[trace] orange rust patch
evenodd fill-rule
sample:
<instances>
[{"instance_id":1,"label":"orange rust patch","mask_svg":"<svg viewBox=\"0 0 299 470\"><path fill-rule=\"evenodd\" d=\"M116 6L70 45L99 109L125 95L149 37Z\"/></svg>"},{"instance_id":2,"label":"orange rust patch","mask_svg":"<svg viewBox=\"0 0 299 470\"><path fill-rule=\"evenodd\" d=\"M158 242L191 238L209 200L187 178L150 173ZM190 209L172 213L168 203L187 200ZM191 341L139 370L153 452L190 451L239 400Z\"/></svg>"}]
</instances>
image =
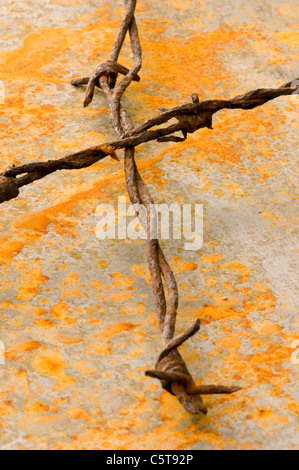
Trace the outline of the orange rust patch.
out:
<instances>
[{"instance_id":1,"label":"orange rust patch","mask_svg":"<svg viewBox=\"0 0 299 470\"><path fill-rule=\"evenodd\" d=\"M223 258L223 255L219 253L217 255L216 253L211 255L206 255L202 256L201 261L209 263L214 264L219 261Z\"/></svg>"},{"instance_id":2,"label":"orange rust patch","mask_svg":"<svg viewBox=\"0 0 299 470\"><path fill-rule=\"evenodd\" d=\"M74 337L66 334L61 333L56 336L57 340L61 343L69 345L70 344L75 344L79 343L83 341L83 339Z\"/></svg>"},{"instance_id":3,"label":"orange rust patch","mask_svg":"<svg viewBox=\"0 0 299 470\"><path fill-rule=\"evenodd\" d=\"M223 265L220 265L221 268L224 269L232 271L247 277L250 273L250 269L245 265L239 262L229 262Z\"/></svg>"},{"instance_id":4,"label":"orange rust patch","mask_svg":"<svg viewBox=\"0 0 299 470\"><path fill-rule=\"evenodd\" d=\"M69 46L71 37L67 33L65 28L44 28L25 37L22 48L10 51L2 51L0 55L0 60L3 77L8 80L13 76L15 80L24 81L36 78L47 81L49 80L48 76L43 71L43 67L49 64ZM72 32L72 36L76 35Z\"/></svg>"},{"instance_id":5,"label":"orange rust patch","mask_svg":"<svg viewBox=\"0 0 299 470\"><path fill-rule=\"evenodd\" d=\"M14 345L14 347L5 352L5 357L10 360L15 359L18 354L26 352L32 351L39 348L41 345L39 342L35 341L25 341L23 342L19 342Z\"/></svg>"},{"instance_id":6,"label":"orange rust patch","mask_svg":"<svg viewBox=\"0 0 299 470\"><path fill-rule=\"evenodd\" d=\"M120 292L110 296L111 301L123 301L128 300L132 298L134 294L129 292Z\"/></svg>"},{"instance_id":7,"label":"orange rust patch","mask_svg":"<svg viewBox=\"0 0 299 470\"><path fill-rule=\"evenodd\" d=\"M124 277L121 273L117 272L116 273L110 274L110 278L111 277L115 279L120 280L124 278Z\"/></svg>"},{"instance_id":8,"label":"orange rust patch","mask_svg":"<svg viewBox=\"0 0 299 470\"><path fill-rule=\"evenodd\" d=\"M13 309L25 314L32 314L38 316L42 315L46 313L46 310L43 308L25 304L13 304L9 301L5 301L0 304L0 310Z\"/></svg>"},{"instance_id":9,"label":"orange rust patch","mask_svg":"<svg viewBox=\"0 0 299 470\"><path fill-rule=\"evenodd\" d=\"M197 269L198 267L198 265L192 262L188 262L182 261L180 257L178 256L174 256L171 261L173 264L173 269L177 272L179 273L183 271L192 271Z\"/></svg>"},{"instance_id":10,"label":"orange rust patch","mask_svg":"<svg viewBox=\"0 0 299 470\"><path fill-rule=\"evenodd\" d=\"M228 335L224 338L223 338L219 341L217 341L217 345L223 348L230 349L238 349L242 344L241 339L235 336Z\"/></svg>"},{"instance_id":11,"label":"orange rust patch","mask_svg":"<svg viewBox=\"0 0 299 470\"><path fill-rule=\"evenodd\" d=\"M44 283L49 278L41 273L41 269L39 267L35 266L33 270L28 268L24 273L26 277L26 282L21 285L18 290L19 294L15 297L18 300L30 302L35 296L38 293L40 284Z\"/></svg>"},{"instance_id":12,"label":"orange rust patch","mask_svg":"<svg viewBox=\"0 0 299 470\"><path fill-rule=\"evenodd\" d=\"M135 328L136 328L137 325L132 323L122 322L123 323L119 323L109 326L103 331L97 335L95 336L97 337L101 337L106 339L110 339L112 337L117 334L125 331L129 331Z\"/></svg>"},{"instance_id":13,"label":"orange rust patch","mask_svg":"<svg viewBox=\"0 0 299 470\"><path fill-rule=\"evenodd\" d=\"M263 321L265 322L260 322L256 325L259 332L266 335L271 335L277 333L281 331L281 327L277 324L267 321Z\"/></svg>"},{"instance_id":14,"label":"orange rust patch","mask_svg":"<svg viewBox=\"0 0 299 470\"><path fill-rule=\"evenodd\" d=\"M39 401L37 401L33 403L34 404L24 406L24 410L30 414L37 414L46 413L48 412L50 408L46 405Z\"/></svg>"},{"instance_id":15,"label":"orange rust patch","mask_svg":"<svg viewBox=\"0 0 299 470\"><path fill-rule=\"evenodd\" d=\"M82 360L77 362L76 362L74 366L77 369L81 372L88 375L92 375L98 372L98 368L91 362L86 360Z\"/></svg>"},{"instance_id":16,"label":"orange rust patch","mask_svg":"<svg viewBox=\"0 0 299 470\"><path fill-rule=\"evenodd\" d=\"M68 416L69 416L74 419L83 419L89 421L91 420L91 418L90 414L83 410L78 408L73 407L67 412Z\"/></svg>"},{"instance_id":17,"label":"orange rust patch","mask_svg":"<svg viewBox=\"0 0 299 470\"><path fill-rule=\"evenodd\" d=\"M61 319L65 318L66 314L69 310L69 306L63 303L58 303L60 304L57 304L51 308L50 313L53 317L57 319Z\"/></svg>"},{"instance_id":18,"label":"orange rust patch","mask_svg":"<svg viewBox=\"0 0 299 470\"><path fill-rule=\"evenodd\" d=\"M1 244L0 249L0 264L7 263L11 261L22 249L24 247L24 243L16 240L11 240Z\"/></svg>"},{"instance_id":19,"label":"orange rust patch","mask_svg":"<svg viewBox=\"0 0 299 470\"><path fill-rule=\"evenodd\" d=\"M32 366L41 374L55 378L56 377L58 378L63 375L66 366L66 362L64 358L58 352L51 352L43 353L35 355L35 356L32 362Z\"/></svg>"}]
</instances>

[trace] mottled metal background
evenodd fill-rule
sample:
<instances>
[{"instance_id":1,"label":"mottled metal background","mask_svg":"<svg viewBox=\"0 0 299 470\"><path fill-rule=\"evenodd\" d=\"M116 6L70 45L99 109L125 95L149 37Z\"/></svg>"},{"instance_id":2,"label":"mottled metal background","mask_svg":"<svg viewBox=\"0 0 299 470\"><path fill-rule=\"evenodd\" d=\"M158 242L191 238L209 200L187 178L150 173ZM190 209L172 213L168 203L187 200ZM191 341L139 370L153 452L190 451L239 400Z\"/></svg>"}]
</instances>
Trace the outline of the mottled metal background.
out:
<instances>
[{"instance_id":1,"label":"mottled metal background","mask_svg":"<svg viewBox=\"0 0 299 470\"><path fill-rule=\"evenodd\" d=\"M174 397L165 393L154 379L144 377L144 371L154 365L161 344L147 270L144 241L96 240L97 205L104 202L116 204L118 196L126 195L122 165L108 158L86 170L56 173L21 190L21 197L0 206L1 327L0 338L5 348L5 364L0 364L0 439L2 449L298 449L298 337L298 233L296 157L299 151L296 124L299 96L278 99L252 111L223 111L215 117L214 130L202 129L183 143L146 144L137 149L138 164L157 201L204 204L204 243L201 251L184 251L184 239L162 242L177 278L181 298L177 326L178 333L199 316L202 330L182 348L182 354L198 383L240 384L244 389L233 395L207 397L208 416L188 416ZM98 90L90 108L82 108L83 91L70 86L71 77L85 75L100 61L108 58L123 11L122 1L84 0L2 0L0 7L0 79L5 91L5 100L0 101L1 171L11 164L54 158L112 139L113 134L108 121L106 101ZM163 2L140 0L137 10L144 60L140 83L134 83L122 100L137 124L158 112L158 106L170 107L190 101L190 93L198 92L200 98L232 97L255 88L277 86L298 76L298 4L294 1L274 0L227 1L167 0ZM127 43L120 60L129 67L133 56Z\"/></svg>"}]
</instances>

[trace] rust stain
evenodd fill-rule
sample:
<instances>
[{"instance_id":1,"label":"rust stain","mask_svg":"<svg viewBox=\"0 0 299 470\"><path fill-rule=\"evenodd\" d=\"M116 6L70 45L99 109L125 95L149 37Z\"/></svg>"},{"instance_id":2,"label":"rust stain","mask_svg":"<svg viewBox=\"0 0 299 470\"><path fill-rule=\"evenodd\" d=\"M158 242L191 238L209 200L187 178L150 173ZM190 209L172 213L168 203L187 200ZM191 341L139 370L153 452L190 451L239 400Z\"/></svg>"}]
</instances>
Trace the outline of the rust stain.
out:
<instances>
[{"instance_id":1,"label":"rust stain","mask_svg":"<svg viewBox=\"0 0 299 470\"><path fill-rule=\"evenodd\" d=\"M181 299L180 329L187 319L200 317L202 324L201 338L185 347L184 354L206 382L238 382L244 387L234 401L220 396L208 398L211 414L199 419L187 417L175 399L161 390L157 383L143 376L148 350L158 352L161 346L151 297L147 267L137 244L125 245L134 255L125 258L124 265L111 263L120 253L116 242L103 251L94 236L94 207L101 202L113 203L124 190L123 169L107 159L82 172L62 173L30 187L1 212L0 266L2 271L0 308L6 365L1 367L0 408L1 421L0 440L6 445L7 429L21 429L29 448L78 449L188 449L206 447L216 449L250 449L262 447L274 437L277 444L288 428L295 433L299 410L290 388L296 381L296 368L291 361L299 322L287 323L293 312L291 302L281 285L273 286L261 267L261 258L242 257L238 246L226 246L207 213L204 248L197 255L170 251L171 265L178 275ZM190 100L190 94L196 91L201 99L232 96L236 90L274 84L286 62L291 76L299 39L294 22L296 6L280 2L273 15L260 17L252 4L247 9L253 13L243 20L240 13L228 15L225 23L207 2L168 0L154 5L141 1L138 12L144 52L144 69L141 81L130 90L130 101L138 123L157 113L160 106L171 107ZM99 143L111 140L100 93L88 112L81 107L82 94L71 89L68 82L87 64L93 65L108 55L123 9L109 2L99 8L87 6L83 0L50 0L49 5L72 9L74 17L63 27L29 25L22 19L19 45L0 51L1 77L7 87L5 106L0 104L1 170L12 164L57 157ZM146 180L155 186L160 200L189 201L182 190L187 180L197 201L214 209L219 199L235 209L237 203L256 208L265 224L271 224L267 241L270 246L278 236L270 231L286 227L279 236L289 240L295 219L284 220L266 195L278 189L277 202L293 200L291 175L282 171L284 155L291 152L292 127L296 122L294 102L290 99L282 106L278 100L262 108L238 114L237 123L230 112L218 113L214 132L207 129L189 136L185 142L138 149L138 165ZM121 62L130 65L130 50L126 44ZM18 32L3 32L2 40L18 39ZM281 187L277 184L282 174L287 176ZM262 240L256 237L252 246L258 247Z\"/></svg>"}]
</instances>

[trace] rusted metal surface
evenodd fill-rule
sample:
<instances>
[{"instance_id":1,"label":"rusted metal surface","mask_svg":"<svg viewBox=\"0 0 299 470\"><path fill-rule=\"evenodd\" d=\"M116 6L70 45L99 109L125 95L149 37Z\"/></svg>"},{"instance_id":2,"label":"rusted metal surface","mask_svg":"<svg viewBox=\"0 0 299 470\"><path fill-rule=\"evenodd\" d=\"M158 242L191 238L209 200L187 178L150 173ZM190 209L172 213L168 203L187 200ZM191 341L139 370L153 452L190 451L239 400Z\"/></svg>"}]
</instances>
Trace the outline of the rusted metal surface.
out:
<instances>
[{"instance_id":1,"label":"rusted metal surface","mask_svg":"<svg viewBox=\"0 0 299 470\"><path fill-rule=\"evenodd\" d=\"M36 201L31 204L30 193L24 192L30 206L28 217L23 216L26 212L24 199L17 200L3 205L2 222L8 214L17 214L11 233L5 221L1 250L1 259L4 271L9 262L12 275L17 276L17 269L22 269L23 281L14 287L19 291L14 295L10 290L10 274L2 285L3 301L0 308L3 313L3 320L8 336L4 333L3 340L12 346L7 348L6 355L8 367L2 369L4 378L2 391L4 399L1 410L7 415L3 423L7 430L1 435L3 444L18 447L26 446L62 448L91 447L110 448L114 447L121 448L187 448L191 446L198 448L248 448L269 447L278 443L280 431L284 429L288 437L288 442L282 445L290 448L296 444L290 433L294 431L294 414L296 414L296 407L291 390L295 372L290 359L293 349L292 345L296 338L294 330L288 329L287 318L279 318L272 305L278 305L274 293L278 285L264 280L258 271L254 271L254 262L252 256L244 265L244 254L240 255L241 247L235 246L231 257L223 248L222 241L216 249L217 232L207 228L209 246L205 246L205 253L201 253L202 260L196 264L194 259L186 256L190 263L181 261L174 246L170 247L174 258L173 263L179 277L179 286L190 278L191 283L188 287L184 286L183 295L184 323L195 316L203 319L204 329L209 335L216 334L217 339L214 348L210 346L204 347L205 352L198 361L195 356L189 353L188 362L203 366L201 377L207 377L211 380L219 379L227 381L233 376L234 380L245 385L245 389L233 398L234 405L227 404L227 398L218 402L214 399L210 417L197 422L191 421L186 422L186 414L183 410L179 412L172 398L167 394L162 396L155 390L154 383L150 386L155 395L161 396L161 404L157 415L153 419L149 416L155 409L155 400L147 415L149 399L143 400L145 382L141 382L136 395L126 401L124 389L121 393L115 391L115 383L108 375L104 387L109 391L109 400L118 393L122 396L121 401L114 400L114 406L118 411L119 420L115 419L115 410L111 410L109 415L108 403L104 394L91 384L98 375L95 359L101 353L101 361L100 374L108 374L107 358L118 357L115 347L123 342L113 342L113 355L109 349L110 340L104 339L106 346L99 346L99 338L93 338L99 328L95 326L97 321L104 321L108 311L113 314L106 333L104 325L100 326L100 338L112 338L120 331L137 331L135 326L139 316L130 312L130 306L126 316L126 322L120 322L119 315L127 309L124 305L120 313L117 307L118 300L130 298L130 289L126 292L121 288L127 284L118 272L112 273L120 268L114 264L112 253L110 267L105 267L103 272L110 274L115 280L110 288L108 284L104 287L121 290L115 294L111 292L111 303L105 303L104 292L93 297L90 292L85 292L84 297L90 306L84 306L84 310L94 323L90 330L82 322L83 318L75 298L80 295L79 291L91 283L98 292L100 287L96 285L94 263L93 259L97 259L96 253L91 259L85 253L84 264L94 273L89 282L87 272L84 283L82 275L81 285L74 297L70 294L76 292L76 272L80 277L80 266L68 268L68 274L63 281L63 296L60 300L53 294L59 285L51 273L51 269L40 268L40 239L44 240L41 248L50 254L49 263L53 252L44 242L48 240L53 244L53 232L67 238L73 230L71 224L63 236L63 228L59 226L61 218L69 217L69 223L74 224L76 219L72 207L79 202L87 207L89 198L91 203L98 200L98 190L106 187L96 183L97 173L103 171L103 179L112 182L113 191L117 191L117 181L122 172L115 173L112 179L107 179L107 175L113 173L112 167L105 165L87 174L95 184L78 193L78 184L74 181L75 196L67 202L62 199L66 197L64 188L61 193L62 203L58 199L56 205L51 204L47 211L48 198L44 201L43 188L37 207ZM223 133L218 137L208 137L204 128L202 137L189 137L187 141L172 148L172 153L182 152L183 158L179 163L184 172L189 168L189 177L197 171L188 155L188 148L197 148L199 152L207 152L204 161L208 168L212 165L215 169L220 162L214 162L208 153L209 143L218 146L218 156L221 160L222 167L231 174L235 174L232 164L237 156L246 151L246 167L250 168L253 180L259 184L271 177L271 166L260 165L256 171L246 144L234 151L228 145ZM142 191L145 202L150 200L134 162L134 155L130 149L127 153L127 164L132 163L127 172L127 177L135 191L135 196ZM261 135L261 126L258 112L250 117L241 116L241 121L247 130L247 139L252 132L251 145L255 134ZM145 173L147 182L151 181L151 162L155 161L153 155L157 152L159 162L160 155L168 155L154 146L151 151L146 150L146 154L141 153L145 163L148 159L149 168L142 162L141 167ZM265 123L278 122L277 109L283 114L285 105L280 101L278 105L267 105L267 111L261 113ZM30 154L25 160L19 152L17 162L14 155L8 153L2 171L14 162L18 168L22 163L37 160ZM217 122L223 130L223 124L231 142L238 141L238 131L230 131L229 117ZM30 187L34 193L40 191L41 185L48 181L48 187L55 195L55 182L60 178L60 174L53 180L51 175L44 181ZM84 337L85 349L90 347L90 362L82 364L82 356L76 358L74 346L78 340L78 346L84 359L86 355L80 345ZM175 289L174 281L159 251L157 261L164 269L164 275L172 289ZM206 36L206 46L214 44L217 36L222 48L227 38L225 30L220 27L221 39L216 35ZM126 114L117 104L110 109L111 115L116 115L119 111L126 128L126 132L132 132L132 127L126 120ZM211 184L214 191L219 192L218 180L212 181L207 175L207 180L197 184L205 194L209 194L207 183ZM199 290L199 294L191 287L195 283L191 275L199 266L201 270L207 286L205 290L198 276L195 284ZM179 100L177 96L172 102L170 95L161 99L157 93L156 108L162 104L166 106L175 106ZM232 205L242 195L235 182L224 186L230 187ZM4 73L11 71L15 58L12 54L6 58L5 53L0 60L4 60ZM144 362L141 356L138 360L138 364L131 387L131 392L141 376L139 369ZM99 317L89 302L97 297L104 310ZM185 389L179 381L175 384L175 393L184 401ZM276 36L281 38L281 44L292 43L292 36L279 31ZM240 88L230 84L225 89L225 95L235 96ZM266 159L270 158L266 145L259 144L256 148ZM195 342L190 339L192 345L211 345L211 336ZM122 362L127 361L132 366L133 362L129 359L131 350L129 346L126 352L121 352ZM263 205L262 212L263 219L271 221L272 212ZM134 266L134 277L142 279L143 273L137 262ZM180 40L173 39L179 56L183 57L186 50L180 48ZM35 180L33 172L21 177L25 184ZM196 89L189 73L190 86L182 101ZM288 8L280 4L276 15L288 15ZM34 52L34 38L25 42L24 47ZM140 122L144 121L155 112L154 106L150 115L139 111ZM89 378L89 398L80 374ZM216 393L216 389L200 386L200 393ZM67 151L73 151L73 132L66 139L69 145ZM176 9L181 14L180 2L169 2L168 7ZM36 259L31 257L27 250L29 246L36 246ZM52 122L57 122L51 114L51 110L45 107L44 110L49 118L48 125ZM69 181L70 176L61 174L63 184L70 188ZM160 169L155 168L152 176L154 185L157 181L157 170L161 181ZM75 146L80 149L87 133L83 133ZM184 15L190 15L189 2L184 2ZM232 43L242 37L242 33L238 30L235 36L231 36ZM50 427L54 430L53 436L41 437ZM214 223L219 227L223 223L221 217L214 217ZM43 31L43 36L51 41L51 30ZM253 82L248 86L246 79L242 85L242 89L254 88ZM158 248L155 242L148 249L151 255ZM177 356L167 340L167 348L170 355ZM276 82L289 80L290 75L297 76L289 73L280 80L276 76ZM22 80L15 68L12 80ZM46 298L44 286L51 290L50 300ZM220 68L221 83L225 83L226 75ZM121 374L120 384L123 390L126 375ZM279 61L279 53L275 50L271 59ZM234 431L237 425L244 429L243 435ZM43 161L54 156L49 152L43 155ZM272 187L280 188L278 178L272 183ZM209 368L211 363L217 366L217 374ZM93 24L93 31L97 34L98 26L96 20ZM98 45L93 45L94 57L98 54ZM292 113L292 102L288 101L288 113ZM203 86L208 84L203 73L201 78ZM280 129L278 138L284 140L283 130ZM111 364L110 370L117 371L119 366ZM248 37L254 37L255 31L249 29ZM173 309L177 302L175 294L172 298ZM49 397L46 391L49 387L45 381L52 386ZM133 410L126 415L126 404ZM72 69L77 70L76 60L73 60ZM152 324L150 329L146 330L150 336L154 329ZM16 91L14 106L17 106L18 93ZM130 337L134 342L138 336L133 333ZM164 165L164 171L168 176L172 175ZM11 316L19 312L20 316L13 320ZM180 88L179 74L175 88ZM19 391L13 391L16 384L20 384ZM165 158L170 170L174 166ZM161 307L162 317L165 306L162 300ZM177 22L178 35L183 34ZM186 85L182 83L181 89L186 93ZM179 191L173 190L173 194L177 199ZM54 45L57 35L56 30L52 40ZM106 51L112 43L110 35ZM288 389L281 390L284 384L289 384ZM255 172L262 175L255 181ZM221 276L222 272L227 273L225 281ZM22 67L23 77L28 65ZM156 349L160 340L154 338ZM139 103L133 93L133 103ZM161 362L167 357L160 353ZM108 329L115 324L114 333ZM129 263L122 272L125 276ZM149 357L151 348L147 348L147 357ZM30 86L26 83L25 90L30 90ZM43 55L40 60L42 65L45 60ZM263 85L267 86L266 80L263 76ZM166 378L160 370L162 381ZM212 48L205 56L212 55ZM100 14L105 16L104 6ZM152 69L146 65L146 73ZM230 430L225 433L221 426ZM256 202L259 198L260 191L256 195ZM162 436L167 436L167 441L163 441ZM180 276L180 270L184 271L184 276ZM104 414L100 417L100 406ZM257 84L257 77L251 76ZM179 330L185 330L180 323ZM285 400L285 407L279 397ZM75 169L74 178L79 174ZM138 292L145 291L139 286ZM138 406L131 405L137 400ZM160 434L161 416L163 421ZM111 25L107 14L107 24ZM98 120L98 112L93 114ZM206 172L203 164L201 172ZM259 242L263 247L263 241L259 238ZM271 383L267 379L272 374ZM24 408L19 400L24 400ZM146 37L144 28L141 34ZM127 140L122 147L129 145ZM269 42L267 47L273 51ZM112 142L108 132L108 141ZM227 198L224 192L222 200ZM84 215L84 206L80 212ZM60 262L56 257L56 266ZM104 266L104 260L98 264ZM214 239L209 237L214 232ZM224 63L223 56L219 62ZM96 142L90 141L92 147ZM222 331L217 330L221 324ZM68 424L66 420L70 420L72 425ZM117 17L122 13L119 9ZM168 74L172 73L168 66ZM169 111L165 111L157 119ZM243 137L242 144L247 141ZM289 295L289 303L293 296ZM69 306L73 306L70 314ZM114 22L114 32L117 27ZM60 72L57 66L55 72ZM8 112L13 113L13 107ZM26 111L33 112L28 107ZM254 191L254 185L249 190ZM241 306L239 298L243 299ZM247 340L251 341L249 348ZM174 362L179 359L174 356ZM215 95L223 96L220 92ZM192 52L192 38L190 43ZM131 113L133 107L129 105ZM9 171L16 171L12 167ZM289 285L293 285L290 278ZM128 433L125 426L129 426ZM66 109L62 112L67 115ZM132 179L128 178L131 172ZM170 19L175 22L177 18ZM202 177L197 176L201 182ZM81 406L79 403L81 393ZM48 344L44 341L47 337ZM161 11L165 7L161 5ZM271 128L267 131L271 134ZM147 314L143 312L145 319ZM99 427L103 429L103 435ZM80 98L78 93L76 99ZM69 268L75 270L70 272ZM278 342L284 340L283 344ZM155 166L159 168L159 163Z\"/></svg>"}]
</instances>

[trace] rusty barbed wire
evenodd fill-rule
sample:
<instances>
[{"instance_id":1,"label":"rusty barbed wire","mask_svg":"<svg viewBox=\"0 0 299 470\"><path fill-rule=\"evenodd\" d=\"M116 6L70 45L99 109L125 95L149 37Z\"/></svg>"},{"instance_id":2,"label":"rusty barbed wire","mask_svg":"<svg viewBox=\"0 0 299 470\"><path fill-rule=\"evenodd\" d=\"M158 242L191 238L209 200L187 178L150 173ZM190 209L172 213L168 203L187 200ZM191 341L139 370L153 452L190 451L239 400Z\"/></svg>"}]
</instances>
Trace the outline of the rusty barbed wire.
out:
<instances>
[{"instance_id":1,"label":"rusty barbed wire","mask_svg":"<svg viewBox=\"0 0 299 470\"><path fill-rule=\"evenodd\" d=\"M294 94L299 88L299 78L278 88L265 89L261 88L227 100L208 100L199 102L197 95L193 94L191 103L175 107L169 110L162 108L163 112L135 128L131 126L131 132L126 133L122 138L115 141L88 148L59 159L42 162L34 162L23 165L8 167L0 176L0 204L19 196L19 188L38 180L56 171L65 170L81 169L92 165L107 156L118 160L115 151L131 146L135 147L143 143L155 140L161 142L170 141L179 142L186 139L188 134L205 127L212 128L212 115L223 109L245 109L249 110L262 105L269 101L281 96ZM76 86L86 84L90 81L89 77L72 79L72 84ZM147 130L153 127L167 122L174 117L179 121L171 125L153 130ZM173 135L177 131L182 131L183 138ZM136 80L136 75L132 80Z\"/></svg>"},{"instance_id":2,"label":"rusty barbed wire","mask_svg":"<svg viewBox=\"0 0 299 470\"><path fill-rule=\"evenodd\" d=\"M232 393L241 389L237 386L207 385L196 385L177 348L200 329L199 318L184 332L174 337L178 303L178 291L175 278L157 239L151 237L151 230L154 218L151 212L154 202L149 191L138 170L135 159L135 147L142 143L154 140L161 142L173 141L178 142L186 139L188 134L205 127L212 129L212 115L223 109L253 109L279 96L292 94L299 86L298 79L294 89L293 82L289 82L276 89L258 89L228 100L208 100L200 102L196 93L190 95L193 102L170 109L160 108L162 113L135 127L126 111L121 104L122 95L132 82L140 80L139 73L142 63L142 55L135 15L137 0L125 0L125 14L114 42L110 59L103 61L95 67L91 77L74 78L71 83L75 86L87 85L85 95L84 108L92 102L95 87L100 88L105 95L109 106L109 118L118 140L83 150L59 159L10 167L0 174L0 203L17 197L21 187L46 176L58 170L69 170L87 167L108 156L118 160L115 150L124 149L124 166L126 185L130 200L136 210L136 214L147 231L147 240L146 251L154 299L164 346L159 354L154 370L147 370L145 374L161 381L162 387L177 398L186 411L192 413L207 412L207 408L201 396L205 394ZM129 33L133 57L133 64L130 70L118 63L118 59L127 31ZM163 128L148 130L167 122L174 117L178 122ZM147 216L145 221L138 210L141 204L145 207ZM125 75L118 84L117 79L119 74ZM182 137L173 134L178 131L182 132ZM167 294L165 294L163 279L166 285Z\"/></svg>"},{"instance_id":3,"label":"rusty barbed wire","mask_svg":"<svg viewBox=\"0 0 299 470\"><path fill-rule=\"evenodd\" d=\"M161 380L163 388L177 397L184 408L191 413L208 412L200 394L201 389L196 386L190 373L177 348L200 329L199 319L184 333L174 338L175 327L178 304L178 291L176 281L172 271L165 257L157 239L151 237L151 232L153 220L151 209L154 202L149 191L138 170L135 160L135 149L133 145L125 147L124 160L124 165L126 184L130 200L133 206L139 207L142 203L146 210L147 247L146 251L154 299L164 346L159 356L154 371L146 371L146 375ZM133 80L137 78L142 64L139 36L134 14L137 0L125 1L125 15L114 43L110 61L105 61L97 66L88 82L85 96L84 107L91 102L96 84L102 89L108 101L110 122L118 139L134 135L135 128L128 114L121 104L120 100L125 90ZM123 73L124 69L120 70L115 61L118 57L127 31L129 31L131 46L133 54L133 65L131 69L114 89L118 71ZM228 387L206 386L205 390L211 393L231 393L240 387ZM167 297L165 293L162 277L164 278L167 288ZM82 84L85 79L75 81ZM136 208L136 215L140 216L140 212ZM203 122L202 114L198 119ZM188 130L192 131L189 125Z\"/></svg>"}]
</instances>

